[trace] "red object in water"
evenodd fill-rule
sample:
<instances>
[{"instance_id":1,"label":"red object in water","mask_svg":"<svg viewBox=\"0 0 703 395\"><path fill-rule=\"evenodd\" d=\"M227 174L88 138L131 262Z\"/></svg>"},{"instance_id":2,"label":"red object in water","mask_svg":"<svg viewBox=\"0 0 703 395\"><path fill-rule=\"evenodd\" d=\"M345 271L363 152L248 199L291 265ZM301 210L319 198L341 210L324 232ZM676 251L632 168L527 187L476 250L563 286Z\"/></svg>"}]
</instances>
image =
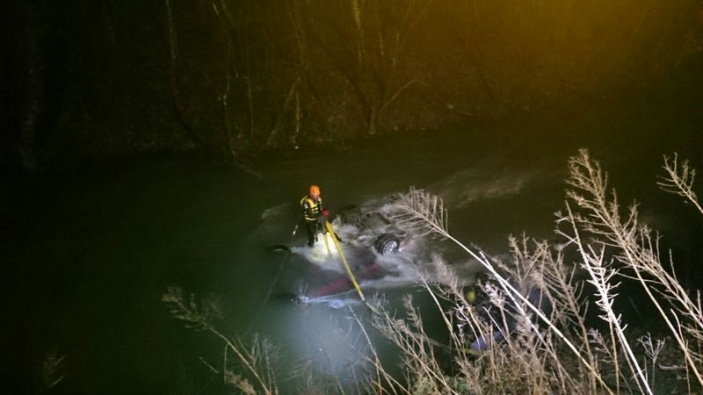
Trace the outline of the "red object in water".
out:
<instances>
[{"instance_id":1,"label":"red object in water","mask_svg":"<svg viewBox=\"0 0 703 395\"><path fill-rule=\"evenodd\" d=\"M354 289L354 286L351 280L347 277L343 276L321 287L310 292L307 296L312 298L332 295L342 293ZM359 273L355 273L357 280L372 279L377 279L387 275L386 271L379 265L375 261L369 265L365 267L364 271Z\"/></svg>"},{"instance_id":2,"label":"red object in water","mask_svg":"<svg viewBox=\"0 0 703 395\"><path fill-rule=\"evenodd\" d=\"M349 278L345 277L342 277L324 286L313 291L307 296L313 298L332 295L344 292L353 289L353 285Z\"/></svg>"},{"instance_id":3,"label":"red object in water","mask_svg":"<svg viewBox=\"0 0 703 395\"><path fill-rule=\"evenodd\" d=\"M326 217L329 216L329 212L330 213L328 209L323 209L322 211L322 215Z\"/></svg>"}]
</instances>

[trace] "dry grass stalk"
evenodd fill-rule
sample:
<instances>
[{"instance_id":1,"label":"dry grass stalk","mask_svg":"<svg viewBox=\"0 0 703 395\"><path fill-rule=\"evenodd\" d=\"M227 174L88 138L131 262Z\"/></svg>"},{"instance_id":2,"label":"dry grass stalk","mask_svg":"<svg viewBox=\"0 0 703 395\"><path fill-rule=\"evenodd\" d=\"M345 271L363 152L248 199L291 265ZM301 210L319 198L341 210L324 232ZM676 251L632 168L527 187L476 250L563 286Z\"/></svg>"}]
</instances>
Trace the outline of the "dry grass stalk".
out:
<instances>
[{"instance_id":1,"label":"dry grass stalk","mask_svg":"<svg viewBox=\"0 0 703 395\"><path fill-rule=\"evenodd\" d=\"M521 241L509 238L514 260L508 264L490 259L478 249L466 247L446 232L446 213L439 198L414 189L398 200L391 215L407 230L427 235L436 234L457 244L482 265L495 280L495 285L483 288L491 297L491 304L502 311L493 324L483 321L476 310L464 302L460 290L445 279L442 283L451 285L441 289L427 287L433 297L454 300L453 322L447 326L452 330L450 347L459 348L466 335L491 337L496 326L505 328L509 319L515 322L513 332L500 347L491 347L474 362L457 356L456 364L464 383L479 382L485 384L472 390L476 393L486 393L520 389L533 393L552 390L574 393L618 393L623 390L653 393L655 375L641 366L627 333L627 325L613 306L620 281L636 280L657 307L684 356L688 370L700 384L701 355L696 351L702 334L700 298L692 300L674 275L665 270L658 257L658 247L648 227L639 224L637 206L633 205L622 215L616 193L607 191L607 176L583 149L570 163L569 200L576 204L577 211L567 202L565 215L559 214L557 223L567 223L570 229L557 231L568 241L553 252L547 242L537 242L530 250L525 236ZM413 362L405 362L423 390L434 389L456 393L446 381L438 382L442 374L429 371L434 365L426 359L433 355L421 351L428 343L418 342L417 337L423 335L417 315L413 313L407 325L387 317L387 333ZM577 269L564 264L563 250L574 245L581 261L580 268L588 277L588 282L595 288L600 316L607 324L605 336L587 326L582 288L573 280ZM682 196L696 200L692 188L693 172L687 165L679 167L665 160L670 180L666 185L678 188ZM552 314L547 316L527 300L521 292L532 287L540 288L553 307ZM640 339L653 370L663 343L654 344ZM564 365L564 350L578 357L577 367ZM505 371L513 372L514 383L507 382ZM600 372L612 371L607 379ZM572 328L563 333L560 328Z\"/></svg>"},{"instance_id":2,"label":"dry grass stalk","mask_svg":"<svg viewBox=\"0 0 703 395\"><path fill-rule=\"evenodd\" d=\"M581 150L579 156L572 159L570 164L572 178L568 181L574 189L567 194L579 207L585 210L586 215L569 215L575 229L584 229L598 238L594 244L599 245L602 251L607 247L615 249L615 258L625 271L623 275L640 283L642 289L656 308L685 357L688 368L699 384L703 386L703 361L700 354L694 351L689 342L691 338L697 345L702 343L703 313L698 297L694 302L672 271L667 271L660 261L658 247L648 227L639 224L636 205L632 205L625 220L621 218L616 193L612 192L609 199L606 190L607 178L602 172L598 164L590 159L587 151ZM691 189L694 173L686 165L679 175L674 164L670 164L665 158L665 168L669 170L670 185L678 185L683 196L695 197ZM598 264L602 264L602 256L598 257L593 251L581 248L588 273L597 274ZM642 369L636 367L638 376L642 385L646 385ZM577 239L571 239L581 246L585 245ZM613 269L615 274L619 273L618 269ZM636 361L632 360L633 365L637 366ZM605 287L598 290L608 291Z\"/></svg>"},{"instance_id":3,"label":"dry grass stalk","mask_svg":"<svg viewBox=\"0 0 703 395\"><path fill-rule=\"evenodd\" d=\"M181 289L171 285L162 297L162 301L167 304L172 315L176 318L185 322L187 327L207 331L219 338L225 343L224 360L224 382L233 386L246 394L263 394L272 395L278 393L272 371L267 342L254 341L252 346L248 349L239 341L231 340L215 328L212 322L214 318L222 316L218 305L213 301L197 301L192 293L187 299L183 294ZM239 375L228 369L227 358L229 352L233 353L246 372L254 378L255 384L250 383L248 379Z\"/></svg>"},{"instance_id":4,"label":"dry grass stalk","mask_svg":"<svg viewBox=\"0 0 703 395\"><path fill-rule=\"evenodd\" d=\"M687 160L679 163L678 154L675 153L672 159L664 155L664 163L663 168L666 174L661 177L661 181L657 183L662 190L684 197L697 208L700 213L703 214L703 207L698 200L697 196L693 188L696 173L695 169L691 168Z\"/></svg>"}]
</instances>

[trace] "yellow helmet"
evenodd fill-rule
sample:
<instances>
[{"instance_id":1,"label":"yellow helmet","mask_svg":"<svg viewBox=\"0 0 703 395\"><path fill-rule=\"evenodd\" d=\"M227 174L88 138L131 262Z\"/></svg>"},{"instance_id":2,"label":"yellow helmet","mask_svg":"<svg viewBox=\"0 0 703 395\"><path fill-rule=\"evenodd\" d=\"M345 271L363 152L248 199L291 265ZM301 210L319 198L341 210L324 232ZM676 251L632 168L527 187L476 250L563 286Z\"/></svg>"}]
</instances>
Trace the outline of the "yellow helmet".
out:
<instances>
[{"instance_id":1,"label":"yellow helmet","mask_svg":"<svg viewBox=\"0 0 703 395\"><path fill-rule=\"evenodd\" d=\"M319 196L320 194L320 188L316 185L311 185L309 191L310 195L313 196Z\"/></svg>"},{"instance_id":2,"label":"yellow helmet","mask_svg":"<svg viewBox=\"0 0 703 395\"><path fill-rule=\"evenodd\" d=\"M474 289L472 288L466 292L465 297L466 301L470 304L473 304L476 300L476 293Z\"/></svg>"}]
</instances>

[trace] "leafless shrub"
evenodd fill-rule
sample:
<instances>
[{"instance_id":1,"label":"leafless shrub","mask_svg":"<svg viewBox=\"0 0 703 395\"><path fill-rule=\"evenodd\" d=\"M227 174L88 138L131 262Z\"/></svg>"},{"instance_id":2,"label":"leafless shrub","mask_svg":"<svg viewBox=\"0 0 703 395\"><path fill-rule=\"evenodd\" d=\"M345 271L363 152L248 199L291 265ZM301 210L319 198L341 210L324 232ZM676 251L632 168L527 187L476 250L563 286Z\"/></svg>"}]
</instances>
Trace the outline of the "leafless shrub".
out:
<instances>
[{"instance_id":1,"label":"leafless shrub","mask_svg":"<svg viewBox=\"0 0 703 395\"><path fill-rule=\"evenodd\" d=\"M588 270L599 291L608 322L615 326L622 347L631 350L624 337L624 327L618 327L619 317L612 310L612 304L606 299L611 297L612 286L599 281L600 276L611 277L616 276L637 281L660 315L684 355L688 369L699 385L703 385L702 364L701 355L696 351L702 340L703 318L699 295L694 301L676 277L674 271L665 269L659 257L658 245L650 229L638 222L636 205L632 205L627 216L622 218L615 191L608 195L606 190L607 180L598 163L591 160L586 150L581 150L578 157L572 158L570 163L571 175L569 182L573 188L567 195L584 211L583 215L573 213L568 205L569 214L563 219L572 224L573 232L569 240L577 245L583 257L583 267ZM676 166L665 160L665 168L669 169L670 185L679 185L684 195L696 198L691 192L693 173L686 165L683 173L677 173ZM629 352L628 361L637 377L641 386L646 387L646 379L633 354ZM621 269L605 263L603 257L604 248L611 248ZM587 232L596 237L596 241L587 247L581 236L581 232Z\"/></svg>"},{"instance_id":2,"label":"leafless shrub","mask_svg":"<svg viewBox=\"0 0 703 395\"><path fill-rule=\"evenodd\" d=\"M558 234L566 241L553 247L548 243L510 237L509 243L514 257L508 262L491 259L475 247L467 247L447 232L446 212L440 199L423 191L412 189L398 200L393 212L394 218L411 230L428 235L435 234L458 245L483 266L494 281L482 288L490 299L490 305L499 311L487 321L478 309L465 301L457 284L444 280L442 288L424 284L441 309L440 298L454 303L447 326L451 332L449 348L459 350L466 347L466 336L494 339L496 328L509 328L511 333L499 333L505 340L495 343L475 359L468 353L458 352L455 362L459 372L453 379L459 378L471 393L529 392L534 393L618 393L623 390L654 394L656 361L664 343L647 337L633 339L627 324L614 306L622 281L637 281L656 307L680 350L691 378L701 386L701 355L698 351L703 331L700 298L691 299L671 270L666 270L660 261L657 241L650 228L639 223L637 204L633 205L623 213L615 191L608 191L606 175L584 149L569 162L570 175L565 214L557 213ZM385 315L377 324L406 354L406 366L416 390L458 393L457 387L445 379L432 360L431 343L426 340L417 314L407 300L405 310L410 318L404 321ZM686 165L665 158L666 180L659 185L696 203L692 186L695 172ZM587 306L582 287L574 278L577 271L585 273L589 284L595 289L594 302L606 327L605 333L589 328L586 319ZM534 301L528 300L526 290L537 289L551 307L549 315ZM568 249L577 251L577 265L565 265L563 253ZM642 345L648 362L643 367L633 346L636 341ZM434 268L433 273L451 278L450 268ZM439 258L434 264L444 265Z\"/></svg>"}]
</instances>

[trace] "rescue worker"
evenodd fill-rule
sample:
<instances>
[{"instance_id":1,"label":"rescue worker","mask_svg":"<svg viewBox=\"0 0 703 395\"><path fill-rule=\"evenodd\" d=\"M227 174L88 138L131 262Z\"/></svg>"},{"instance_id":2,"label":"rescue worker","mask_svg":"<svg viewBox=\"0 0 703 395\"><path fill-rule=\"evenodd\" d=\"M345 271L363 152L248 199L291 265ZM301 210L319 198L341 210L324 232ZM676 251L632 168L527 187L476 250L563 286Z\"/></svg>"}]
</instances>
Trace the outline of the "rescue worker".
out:
<instances>
[{"instance_id":1,"label":"rescue worker","mask_svg":"<svg viewBox=\"0 0 703 395\"><path fill-rule=\"evenodd\" d=\"M477 284L468 291L465 296L467 302L474 306L481 320L492 327L493 336L492 340L481 335L477 336L470 344L471 350L480 351L488 349L491 344L502 341L518 333L519 308L508 298L504 304L496 305L486 291L486 284L492 283L494 287L502 292L506 291L485 273L477 273ZM552 304L547 295L538 286L530 285L526 279L522 285L508 278L510 285L523 295L531 305L540 310L545 316L549 317L553 310ZM536 326L541 322L520 299L519 304L529 315ZM472 332L480 334L480 329L476 328Z\"/></svg>"},{"instance_id":2,"label":"rescue worker","mask_svg":"<svg viewBox=\"0 0 703 395\"><path fill-rule=\"evenodd\" d=\"M308 246L312 247L317 240L317 234L319 233L326 234L326 226L325 228L326 217L328 210L324 209L322 205L322 199L320 195L320 188L316 185L310 185L309 194L303 197L300 202L303 212L308 238Z\"/></svg>"}]
</instances>

